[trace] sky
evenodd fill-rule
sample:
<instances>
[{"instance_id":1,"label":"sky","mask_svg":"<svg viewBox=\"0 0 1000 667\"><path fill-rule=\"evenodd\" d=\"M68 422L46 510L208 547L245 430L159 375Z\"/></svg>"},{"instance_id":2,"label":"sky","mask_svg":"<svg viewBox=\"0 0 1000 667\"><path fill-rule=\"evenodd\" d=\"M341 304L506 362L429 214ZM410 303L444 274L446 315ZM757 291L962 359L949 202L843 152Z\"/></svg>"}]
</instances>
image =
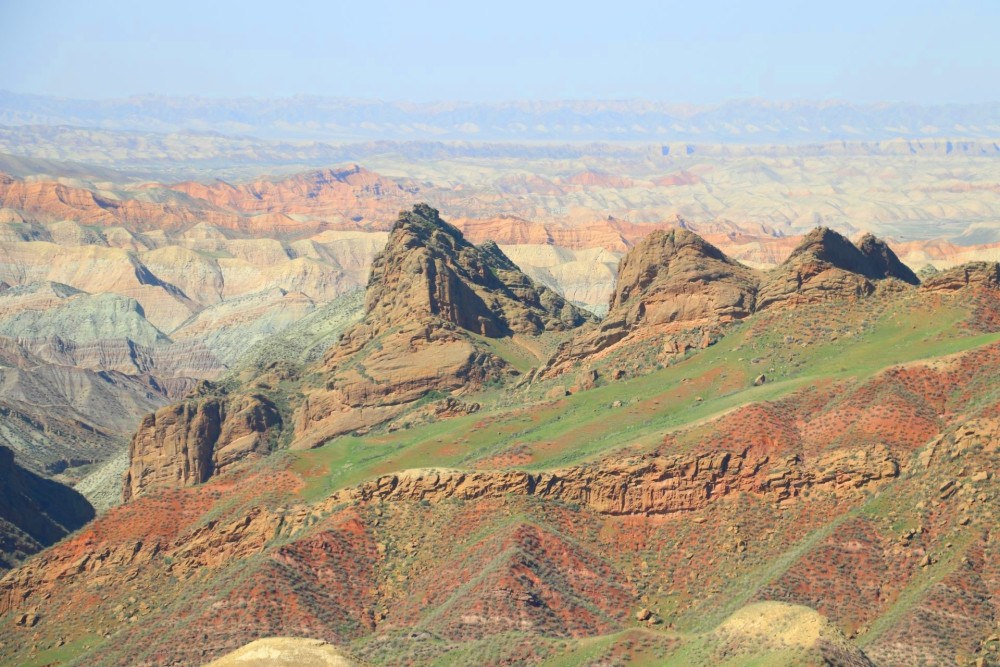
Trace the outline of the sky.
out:
<instances>
[{"instance_id":1,"label":"sky","mask_svg":"<svg viewBox=\"0 0 1000 667\"><path fill-rule=\"evenodd\" d=\"M993 35L1000 24L1000 0L879 0L826 2L622 0L562 2L529 1L479 2L341 0L266 2L55 0L0 0L0 90L90 99L149 94L225 97L280 97L302 94L412 102L593 99L640 99L684 103L714 103L743 98L908 102L928 104L991 102L1000 98L1000 41Z\"/></svg>"}]
</instances>

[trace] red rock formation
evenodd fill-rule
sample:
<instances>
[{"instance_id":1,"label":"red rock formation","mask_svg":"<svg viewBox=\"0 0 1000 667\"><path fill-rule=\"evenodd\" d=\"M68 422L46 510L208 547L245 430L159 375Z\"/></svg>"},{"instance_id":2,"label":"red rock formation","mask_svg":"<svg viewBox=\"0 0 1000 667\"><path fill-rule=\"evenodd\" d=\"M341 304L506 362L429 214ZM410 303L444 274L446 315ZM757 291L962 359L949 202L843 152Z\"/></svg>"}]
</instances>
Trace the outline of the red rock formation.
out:
<instances>
[{"instance_id":1,"label":"red rock formation","mask_svg":"<svg viewBox=\"0 0 1000 667\"><path fill-rule=\"evenodd\" d=\"M276 213L342 220L360 216L370 221L389 218L390 213L411 204L419 192L419 187L406 181L390 180L356 165L345 168L314 171L296 175L280 180L258 180L238 185L218 181L210 185L192 182L187 182L171 186L173 190L204 200L218 207L246 214ZM264 222L256 216L254 222Z\"/></svg>"},{"instance_id":2,"label":"red rock formation","mask_svg":"<svg viewBox=\"0 0 1000 667\"><path fill-rule=\"evenodd\" d=\"M134 229L151 229L176 230L202 222L225 228L238 228L240 219L238 215L208 206L202 207L192 206L188 203L163 203L134 199L114 199L83 188L73 187L52 181L23 181L0 173L0 208L12 208L31 218L42 221L72 220L81 224L109 226L122 225Z\"/></svg>"}]
</instances>

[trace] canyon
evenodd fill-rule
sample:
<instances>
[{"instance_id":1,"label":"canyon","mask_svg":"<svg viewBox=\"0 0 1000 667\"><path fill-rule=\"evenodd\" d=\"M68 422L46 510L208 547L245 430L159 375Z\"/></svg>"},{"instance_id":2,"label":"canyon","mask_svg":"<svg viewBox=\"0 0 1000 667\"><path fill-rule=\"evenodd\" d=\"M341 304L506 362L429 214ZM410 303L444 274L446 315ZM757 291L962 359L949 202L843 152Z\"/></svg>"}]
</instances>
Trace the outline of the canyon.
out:
<instances>
[{"instance_id":1,"label":"canyon","mask_svg":"<svg viewBox=\"0 0 1000 667\"><path fill-rule=\"evenodd\" d=\"M1000 279L994 162L988 141L772 146L529 146L403 142L329 146L208 136L138 135L139 129L0 128L0 147L13 153L30 136L33 156L0 155L0 436L0 661L4 664L226 664L246 656L311 652L342 664L651 664L781 660L792 645L801 664L990 664L999 657L996 549ZM222 151L205 159L181 156L194 145ZM232 157L252 144L262 152L242 162Z\"/></svg>"}]
</instances>

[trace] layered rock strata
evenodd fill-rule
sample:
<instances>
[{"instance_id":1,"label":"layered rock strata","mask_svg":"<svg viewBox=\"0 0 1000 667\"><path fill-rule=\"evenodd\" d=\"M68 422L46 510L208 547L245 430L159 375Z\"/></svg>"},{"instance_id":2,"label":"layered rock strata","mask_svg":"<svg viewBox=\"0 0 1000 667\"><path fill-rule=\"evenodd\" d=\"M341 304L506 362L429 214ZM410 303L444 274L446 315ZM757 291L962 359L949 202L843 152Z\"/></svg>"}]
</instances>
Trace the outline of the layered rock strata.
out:
<instances>
[{"instance_id":1,"label":"layered rock strata","mask_svg":"<svg viewBox=\"0 0 1000 667\"><path fill-rule=\"evenodd\" d=\"M837 494L849 493L868 484L898 476L899 464L884 445L876 444L867 448L834 450L805 463L796 455L777 461L749 449L738 452L713 452L700 455L650 455L628 460L605 460L600 465L579 466L536 474L520 471L496 471L410 470L382 477L336 495L334 501L440 501L451 498L466 500L503 496L508 494L529 495L585 506L597 512L614 515L639 514L662 514L700 509L717 498L738 492L749 493L781 502L797 497L806 489L817 488Z\"/></svg>"}]
</instances>

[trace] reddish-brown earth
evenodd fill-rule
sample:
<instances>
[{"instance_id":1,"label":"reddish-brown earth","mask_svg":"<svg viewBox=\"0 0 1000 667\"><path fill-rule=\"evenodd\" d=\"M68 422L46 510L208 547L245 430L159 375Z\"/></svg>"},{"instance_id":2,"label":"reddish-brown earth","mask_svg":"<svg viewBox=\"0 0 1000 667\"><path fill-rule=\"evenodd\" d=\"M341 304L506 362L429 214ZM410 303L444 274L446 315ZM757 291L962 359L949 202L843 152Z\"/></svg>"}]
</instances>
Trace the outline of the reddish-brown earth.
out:
<instances>
[{"instance_id":1,"label":"reddish-brown earth","mask_svg":"<svg viewBox=\"0 0 1000 667\"><path fill-rule=\"evenodd\" d=\"M263 635L313 636L344 645L375 634L384 642L354 644L374 659L420 663L432 656L397 645L394 633L416 627L451 646L515 632L538 638L537 652L550 650L544 639L584 637L630 627L634 609L652 607L656 619L691 628L727 608L732 582L757 577L786 552L799 554L787 567L744 592L759 600L785 600L817 608L847 633L858 636L879 665L975 654L991 627L988 599L997 594L990 517L998 498L978 474L1000 460L1000 431L994 404L978 418L960 414L970 397L940 390L961 376L970 387L1000 371L1000 348L995 345L945 361L891 369L865 382L802 390L779 402L751 405L667 439L655 455L628 460L617 457L533 477L519 472L425 472L396 474L309 504L294 496L303 481L282 465L236 469L197 487L149 494L109 513L0 581L0 614L13 620L0 633L10 655L24 655L61 637L82 637L99 649L85 664L168 664L205 661ZM871 403L871 394L890 390L901 399L896 419L913 425L911 433L889 440L860 428L846 434L835 425ZM938 570L943 577L901 615L887 614ZM884 497L893 509L874 512L871 497ZM934 616L936 631L913 635ZM14 622L23 614L33 615L30 628ZM870 448L858 457L849 448L860 443Z\"/></svg>"}]
</instances>

